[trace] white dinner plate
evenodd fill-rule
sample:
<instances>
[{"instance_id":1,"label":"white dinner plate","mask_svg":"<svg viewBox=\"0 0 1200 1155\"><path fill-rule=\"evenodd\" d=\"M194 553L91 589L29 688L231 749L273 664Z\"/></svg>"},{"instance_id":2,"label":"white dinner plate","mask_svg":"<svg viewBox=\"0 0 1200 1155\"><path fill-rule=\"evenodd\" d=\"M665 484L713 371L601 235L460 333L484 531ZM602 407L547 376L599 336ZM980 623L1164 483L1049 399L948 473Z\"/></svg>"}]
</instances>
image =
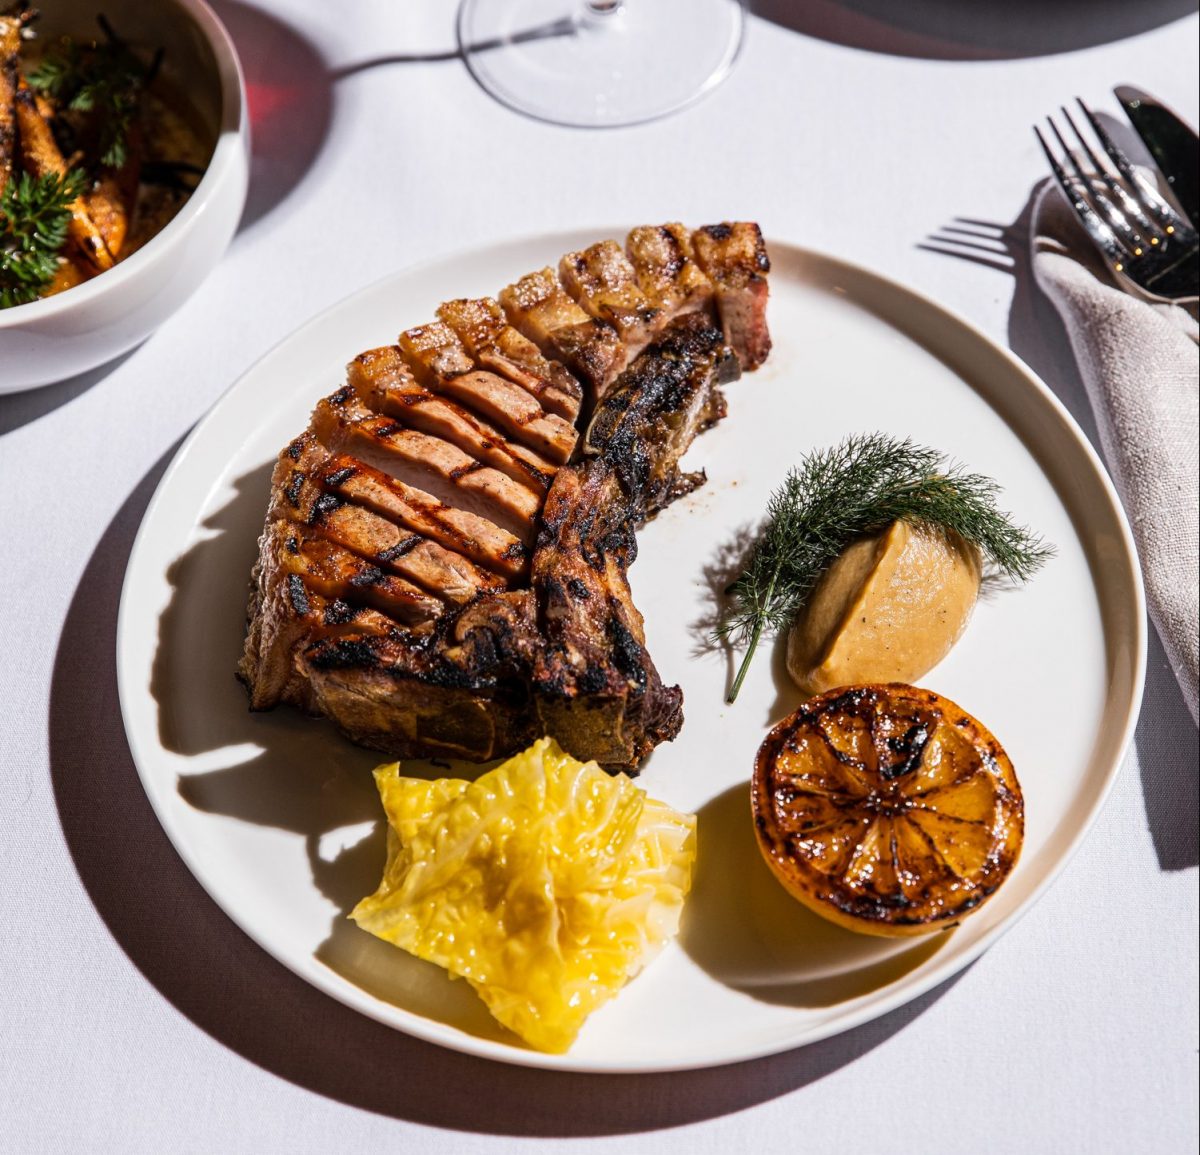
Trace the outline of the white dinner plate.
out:
<instances>
[{"instance_id":1,"label":"white dinner plate","mask_svg":"<svg viewBox=\"0 0 1200 1155\"><path fill-rule=\"evenodd\" d=\"M1110 482L1082 434L1055 398L1019 361L939 306L867 271L780 243L770 245L772 355L763 368L728 387L729 417L697 440L685 464L708 470L708 485L670 507L642 532L631 586L646 621L647 645L666 683L683 685L686 720L680 737L655 751L639 780L649 793L699 816L697 874L678 941L588 1022L568 1055L537 1054L494 1024L469 986L358 929L344 915L378 881L384 857L381 813L369 770L380 759L289 708L253 715L233 674L241 649L247 589L275 456L305 425L315 401L341 384L347 359L430 317L442 299L488 293L599 235L570 233L505 244L390 276L316 318L266 356L226 393L181 447L145 515L126 573L118 629L119 694L130 747L149 798L181 857L219 905L268 952L315 986L374 1019L445 1046L513 1063L583 1071L653 1071L714 1065L777 1052L829 1036L892 1010L960 970L1008 928L1060 871L1098 813L1133 731L1146 663L1143 600L1133 543ZM1003 506L1055 544L1058 553L1030 584L984 598L959 646L922 681L980 718L1007 748L1024 789L1027 825L1022 859L1001 891L962 927L913 941L859 936L826 923L786 896L759 858L750 819L748 782L755 752L770 726L801 700L783 672L779 646L763 648L735 705L723 701L732 659L706 645L721 549L761 517L769 493L804 452L874 429L908 435L999 481Z\"/></svg>"}]
</instances>

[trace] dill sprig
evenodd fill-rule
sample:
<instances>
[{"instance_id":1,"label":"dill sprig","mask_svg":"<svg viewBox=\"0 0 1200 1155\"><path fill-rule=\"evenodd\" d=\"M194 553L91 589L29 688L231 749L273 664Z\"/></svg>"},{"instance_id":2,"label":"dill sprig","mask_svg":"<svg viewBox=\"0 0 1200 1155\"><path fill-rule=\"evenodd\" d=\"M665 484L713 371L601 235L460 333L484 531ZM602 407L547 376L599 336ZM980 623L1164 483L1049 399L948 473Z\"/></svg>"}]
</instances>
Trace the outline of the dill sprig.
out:
<instances>
[{"instance_id":1,"label":"dill sprig","mask_svg":"<svg viewBox=\"0 0 1200 1155\"><path fill-rule=\"evenodd\" d=\"M103 17L98 17L104 40L82 45L66 38L50 50L24 75L28 84L66 109L95 116L99 136L97 154L101 165L120 169L127 160L129 135L137 115L142 93L151 81L159 63L158 56L148 68L117 34Z\"/></svg>"},{"instance_id":2,"label":"dill sprig","mask_svg":"<svg viewBox=\"0 0 1200 1155\"><path fill-rule=\"evenodd\" d=\"M999 488L994 480L947 463L941 452L879 433L849 437L834 448L812 453L788 474L782 486L771 495L761 533L740 576L728 587L733 606L717 627L718 636L748 647L727 698L734 702L763 633L775 634L790 627L824 571L855 538L878 531L897 520L956 534L979 549L989 570L1019 581L1027 580L1053 553L1053 548L995 507Z\"/></svg>"},{"instance_id":3,"label":"dill sprig","mask_svg":"<svg viewBox=\"0 0 1200 1155\"><path fill-rule=\"evenodd\" d=\"M9 181L0 197L0 309L35 301L49 285L59 269L61 252L66 242L73 204L89 185L86 175L77 168L62 175L48 173L39 178L25 172Z\"/></svg>"}]
</instances>

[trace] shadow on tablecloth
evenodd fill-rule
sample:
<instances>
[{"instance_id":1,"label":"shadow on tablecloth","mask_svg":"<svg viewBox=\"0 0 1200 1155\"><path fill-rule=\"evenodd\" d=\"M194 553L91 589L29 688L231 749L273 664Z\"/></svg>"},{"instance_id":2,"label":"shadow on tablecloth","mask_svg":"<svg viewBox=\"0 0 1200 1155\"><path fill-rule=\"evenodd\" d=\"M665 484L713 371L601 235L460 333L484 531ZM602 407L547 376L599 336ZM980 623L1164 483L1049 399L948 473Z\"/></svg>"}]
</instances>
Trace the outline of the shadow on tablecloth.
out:
<instances>
[{"instance_id":1,"label":"shadow on tablecloth","mask_svg":"<svg viewBox=\"0 0 1200 1155\"><path fill-rule=\"evenodd\" d=\"M488 1133L546 1136L604 1135L662 1129L731 1113L800 1088L858 1059L918 1017L952 985L956 978L881 1019L810 1047L732 1067L659 1076L583 1076L506 1066L444 1050L371 1021L309 986L261 950L226 917L185 867L162 831L141 787L120 721L115 665L116 617L121 585L134 534L170 456L169 452L137 487L106 531L82 576L68 613L55 661L50 702L50 754L53 785L64 835L85 888L112 935L146 978L170 1003L213 1038L269 1072L319 1094L367 1110L431 1126Z\"/></svg>"},{"instance_id":2,"label":"shadow on tablecloth","mask_svg":"<svg viewBox=\"0 0 1200 1155\"><path fill-rule=\"evenodd\" d=\"M99 384L116 369L137 352L140 345L91 370L52 384L0 396L0 437L33 422L67 404Z\"/></svg>"},{"instance_id":3,"label":"shadow on tablecloth","mask_svg":"<svg viewBox=\"0 0 1200 1155\"><path fill-rule=\"evenodd\" d=\"M1015 221L1007 224L960 216L916 247L926 251L966 260L1010 275L1015 283L1008 325L1008 346L1042 378L1077 421L1099 455L1103 455L1091 405L1059 313L1037 286L1032 267L1030 233L1033 205L1041 190L1039 183ZM1149 827L1161 870L1175 871L1200 865L1200 737L1152 622L1148 624L1147 676L1143 704L1134 739ZM1143 147L1126 124L1100 114L1111 135L1136 161L1146 158Z\"/></svg>"},{"instance_id":4,"label":"shadow on tablecloth","mask_svg":"<svg viewBox=\"0 0 1200 1155\"><path fill-rule=\"evenodd\" d=\"M333 109L333 89L326 65L318 50L300 32L273 15L238 0L211 0L212 6L225 25L237 49L245 75L252 144L250 183L240 228L245 231L278 206L299 186L319 155L329 135Z\"/></svg>"},{"instance_id":5,"label":"shadow on tablecloth","mask_svg":"<svg viewBox=\"0 0 1200 1155\"><path fill-rule=\"evenodd\" d=\"M761 17L805 35L864 50L896 56L959 61L1011 59L1049 55L1115 42L1150 30L1195 12L1194 0L1060 0L1049 5L1042 0L914 0L807 0L749 0L750 9Z\"/></svg>"}]
</instances>

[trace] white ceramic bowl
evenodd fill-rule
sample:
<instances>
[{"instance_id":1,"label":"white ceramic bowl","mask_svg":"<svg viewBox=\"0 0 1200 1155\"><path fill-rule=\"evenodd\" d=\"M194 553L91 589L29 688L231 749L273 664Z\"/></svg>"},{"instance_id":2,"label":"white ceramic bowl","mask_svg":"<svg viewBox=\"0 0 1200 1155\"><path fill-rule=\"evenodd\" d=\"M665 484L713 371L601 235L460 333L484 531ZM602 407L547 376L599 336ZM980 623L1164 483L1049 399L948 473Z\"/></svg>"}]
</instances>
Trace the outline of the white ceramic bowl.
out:
<instances>
[{"instance_id":1,"label":"white ceramic bowl","mask_svg":"<svg viewBox=\"0 0 1200 1155\"><path fill-rule=\"evenodd\" d=\"M104 363L140 343L180 306L219 261L233 236L245 202L249 171L249 126L244 81L232 41L222 24L203 0L62 0L42 7L38 35L50 38L67 32L81 37L96 35L96 13L102 10L114 27L137 47L164 49L163 73L186 94L211 131L215 146L199 186L176 216L147 244L111 270L56 296L0 311L0 394L60 381Z\"/></svg>"}]
</instances>

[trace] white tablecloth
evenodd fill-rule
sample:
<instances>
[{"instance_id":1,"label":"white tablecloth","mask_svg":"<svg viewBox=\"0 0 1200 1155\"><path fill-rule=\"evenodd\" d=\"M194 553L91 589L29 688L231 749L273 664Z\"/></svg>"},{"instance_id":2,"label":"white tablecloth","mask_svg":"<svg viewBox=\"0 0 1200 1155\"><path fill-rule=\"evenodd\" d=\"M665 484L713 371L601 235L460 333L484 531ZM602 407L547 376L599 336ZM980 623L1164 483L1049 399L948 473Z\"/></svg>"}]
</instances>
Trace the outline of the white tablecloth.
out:
<instances>
[{"instance_id":1,"label":"white tablecloth","mask_svg":"<svg viewBox=\"0 0 1200 1155\"><path fill-rule=\"evenodd\" d=\"M490 101L455 59L399 62L337 74L368 57L442 55L454 44L450 0L381 4L262 0L262 8L219 3L245 57L258 133L248 216L225 261L170 323L124 359L82 379L0 400L0 532L6 574L0 660L0 1151L398 1151L409 1153L838 1151L1187 1151L1197 1134L1197 735L1156 642L1138 738L1100 821L1053 890L1004 938L961 976L891 1016L819 1045L725 1070L639 1078L562 1077L464 1058L391 1032L310 989L254 946L202 892L169 846L139 788L118 715L113 657L117 598L134 531L175 444L244 368L311 315L398 266L477 244L581 224L754 216L769 234L859 261L945 301L1030 362L1090 430L1091 423L1061 330L1029 277L1022 212L1044 166L1029 125L1076 94L1115 114L1110 85L1136 82L1196 118L1198 18L1186 15L1105 44L1172 4L1075 3L1079 34L1055 11L1056 45L1097 43L1049 55L988 60L999 29L994 10L973 44L960 14L948 42L926 27L894 34L856 5L773 3L777 20L754 19L735 75L709 99L684 114L640 129L582 133L529 122ZM1004 44L1016 52L1038 45L1038 5L1013 5ZM997 237L967 260L935 252L948 227Z\"/></svg>"}]
</instances>

